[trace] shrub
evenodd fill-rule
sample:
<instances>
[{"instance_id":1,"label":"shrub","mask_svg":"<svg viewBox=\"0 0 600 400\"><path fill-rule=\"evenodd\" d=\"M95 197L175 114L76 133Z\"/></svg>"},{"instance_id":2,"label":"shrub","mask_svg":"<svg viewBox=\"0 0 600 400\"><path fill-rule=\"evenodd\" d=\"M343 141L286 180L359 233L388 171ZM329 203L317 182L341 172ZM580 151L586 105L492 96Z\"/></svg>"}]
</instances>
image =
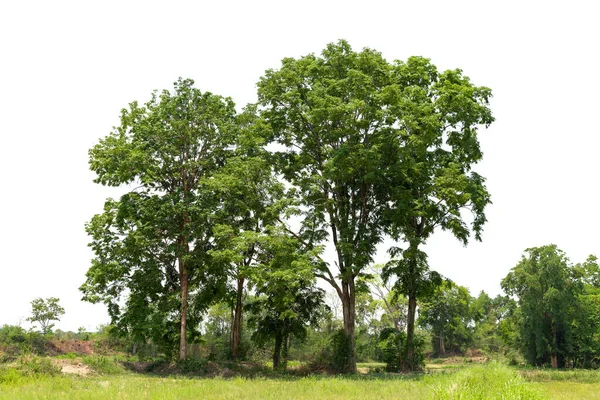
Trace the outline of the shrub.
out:
<instances>
[{"instance_id":1,"label":"shrub","mask_svg":"<svg viewBox=\"0 0 600 400\"><path fill-rule=\"evenodd\" d=\"M45 357L33 356L32 355L20 357L17 361L15 367L22 375L31 377L33 376L44 375L53 376L61 374L61 370L59 367L52 363L51 359Z\"/></svg>"},{"instance_id":2,"label":"shrub","mask_svg":"<svg viewBox=\"0 0 600 400\"><path fill-rule=\"evenodd\" d=\"M124 371L124 367L114 359L104 356L83 356L83 362L90 367L95 371L102 374L116 374L120 373Z\"/></svg>"}]
</instances>

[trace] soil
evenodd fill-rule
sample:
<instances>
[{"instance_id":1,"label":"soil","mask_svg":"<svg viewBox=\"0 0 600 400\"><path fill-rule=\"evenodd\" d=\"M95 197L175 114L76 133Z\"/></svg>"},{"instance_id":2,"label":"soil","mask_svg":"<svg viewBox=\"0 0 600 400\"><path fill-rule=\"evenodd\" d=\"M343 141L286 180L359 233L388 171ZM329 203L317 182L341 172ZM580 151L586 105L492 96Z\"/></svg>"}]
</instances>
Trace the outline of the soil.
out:
<instances>
[{"instance_id":1,"label":"soil","mask_svg":"<svg viewBox=\"0 0 600 400\"><path fill-rule=\"evenodd\" d=\"M93 372L91 368L81 362L81 360L75 359L71 360L63 359L52 359L52 362L60 368L62 373L67 374L73 374L81 376L86 376Z\"/></svg>"},{"instance_id":2,"label":"soil","mask_svg":"<svg viewBox=\"0 0 600 400\"><path fill-rule=\"evenodd\" d=\"M86 355L94 354L93 342L89 341L69 340L53 340L48 342L46 346L46 350L49 355L57 355L71 353Z\"/></svg>"}]
</instances>

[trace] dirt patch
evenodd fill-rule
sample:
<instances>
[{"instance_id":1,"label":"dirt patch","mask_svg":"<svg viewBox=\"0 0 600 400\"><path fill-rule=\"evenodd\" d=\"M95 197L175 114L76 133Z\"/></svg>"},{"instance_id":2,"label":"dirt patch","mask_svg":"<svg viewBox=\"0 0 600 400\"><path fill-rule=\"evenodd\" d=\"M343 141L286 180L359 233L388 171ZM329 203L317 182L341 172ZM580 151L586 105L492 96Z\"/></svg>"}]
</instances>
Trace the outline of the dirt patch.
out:
<instances>
[{"instance_id":1,"label":"dirt patch","mask_svg":"<svg viewBox=\"0 0 600 400\"><path fill-rule=\"evenodd\" d=\"M94 354L93 343L90 341L68 340L54 340L47 343L47 352L51 355L55 355L71 353L89 355Z\"/></svg>"},{"instance_id":2,"label":"dirt patch","mask_svg":"<svg viewBox=\"0 0 600 400\"><path fill-rule=\"evenodd\" d=\"M89 367L81 362L81 360L76 359L72 360L52 359L52 362L61 369L61 372L65 374L73 374L81 376L86 376L94 372L90 367Z\"/></svg>"}]
</instances>

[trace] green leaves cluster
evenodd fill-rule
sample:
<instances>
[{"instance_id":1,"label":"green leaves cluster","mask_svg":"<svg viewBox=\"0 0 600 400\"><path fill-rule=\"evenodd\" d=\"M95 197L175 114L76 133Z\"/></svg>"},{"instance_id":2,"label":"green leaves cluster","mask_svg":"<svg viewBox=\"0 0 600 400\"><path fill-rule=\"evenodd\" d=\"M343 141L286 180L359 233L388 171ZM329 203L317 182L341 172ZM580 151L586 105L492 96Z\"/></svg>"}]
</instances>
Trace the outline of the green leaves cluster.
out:
<instances>
[{"instance_id":1,"label":"green leaves cluster","mask_svg":"<svg viewBox=\"0 0 600 400\"><path fill-rule=\"evenodd\" d=\"M598 339L600 324L597 278L598 265L594 256L590 256L585 263L572 265L564 253L555 244L527 249L521 260L502 281L502 287L510 295L517 299L519 307L517 317L519 331L518 344L528 362L535 365L552 365L553 367L597 365L600 354Z\"/></svg>"}]
</instances>

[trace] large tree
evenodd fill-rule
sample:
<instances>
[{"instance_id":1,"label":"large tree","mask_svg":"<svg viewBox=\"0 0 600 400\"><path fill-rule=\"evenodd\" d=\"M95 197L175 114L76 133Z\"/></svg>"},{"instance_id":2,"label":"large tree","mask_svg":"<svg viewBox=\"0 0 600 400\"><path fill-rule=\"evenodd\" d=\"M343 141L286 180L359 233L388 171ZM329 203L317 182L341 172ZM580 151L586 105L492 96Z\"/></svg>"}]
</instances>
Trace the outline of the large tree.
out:
<instances>
[{"instance_id":1,"label":"large tree","mask_svg":"<svg viewBox=\"0 0 600 400\"><path fill-rule=\"evenodd\" d=\"M490 201L490 196L484 184L485 179L471 168L482 159L482 154L477 136L479 129L492 123L493 119L488 103L491 96L490 88L474 86L459 70L450 70L440 73L428 59L420 57L410 57L407 62L397 62L393 71L393 75L398 98L391 111L397 116L398 128L389 138L391 143L384 158L389 166L385 172L387 192L386 228L392 238L406 243L406 247L394 246L389 251L394 258L386 267L383 274L387 277L395 276L397 290L408 298L407 338L401 366L405 370L414 369L413 360L414 350L413 339L417 300L428 296L441 281L439 275L428 269L427 254L421 249L437 228L448 231L466 245L472 230L476 239L480 241L483 224L486 220L484 212ZM464 211L470 212L468 219Z\"/></svg>"},{"instance_id":2,"label":"large tree","mask_svg":"<svg viewBox=\"0 0 600 400\"><path fill-rule=\"evenodd\" d=\"M432 341L434 354L445 357L447 350L455 354L466 349L472 343L473 335L471 325L472 319L471 306L473 299L468 291L465 287L459 286L450 281L445 281L442 285L438 286L430 298L423 302L422 306L419 310L419 324L424 327L429 328L433 336Z\"/></svg>"},{"instance_id":3,"label":"large tree","mask_svg":"<svg viewBox=\"0 0 600 400\"><path fill-rule=\"evenodd\" d=\"M553 368L564 367L566 359L574 354L574 337L580 308L579 295L583 292L580 270L570 264L564 252L555 245L547 245L527 249L521 260L502 281L502 287L506 293L517 298L520 309L521 347L528 362L535 365L542 365L550 363Z\"/></svg>"},{"instance_id":4,"label":"large tree","mask_svg":"<svg viewBox=\"0 0 600 400\"><path fill-rule=\"evenodd\" d=\"M286 369L288 358L289 343L292 337L302 340L306 337L308 326L316 327L322 315L324 291L316 287L314 274L315 262L314 254L305 252L298 240L278 228L272 228L258 239L257 245L260 249L259 261L252 273L252 283L256 296L254 300L247 305L250 315L248 322L254 329L252 337L256 342L262 344L274 339L273 369Z\"/></svg>"},{"instance_id":5,"label":"large tree","mask_svg":"<svg viewBox=\"0 0 600 400\"><path fill-rule=\"evenodd\" d=\"M253 270L260 261L261 251L259 241L266 233L269 228L277 224L280 216L286 207L285 189L283 184L276 176L264 146L265 141L264 136L269 127L258 117L255 105L249 105L237 118L239 131L236 137L234 151L222 168L206 181L207 186L213 190L219 201L215 214L216 225L214 231L216 246L210 253L214 259L219 261L225 266L233 286L231 301L233 310L233 319L231 349L231 358L237 361L241 337L243 293Z\"/></svg>"},{"instance_id":6,"label":"large tree","mask_svg":"<svg viewBox=\"0 0 600 400\"><path fill-rule=\"evenodd\" d=\"M258 84L259 100L263 107L263 114L273 130L273 140L280 145L274 148L282 175L295 191L301 210L301 230L295 234L310 248L323 247L329 239L335 250L335 260L325 259L317 275L334 288L342 303L344 331L350 345L347 371L355 371L354 340L355 323L356 279L370 262L382 235L381 210L382 204L377 194L380 189L380 175L383 168L381 153L387 136L395 129L396 120L391 109L391 103L395 98L391 82L392 67L378 52L368 49L358 52L353 51L346 41L326 46L321 56L309 55L297 59L285 58L279 70L268 70Z\"/></svg>"},{"instance_id":7,"label":"large tree","mask_svg":"<svg viewBox=\"0 0 600 400\"><path fill-rule=\"evenodd\" d=\"M193 81L180 79L175 83L173 91L154 92L150 101L143 106L134 101L121 114L121 124L108 136L90 150L90 167L97 175L96 182L106 185L132 188L117 201L108 200L103 214L96 215L86 228L92 239L91 246L96 254L82 289L85 300L106 302L113 319L141 329L149 323L148 318L172 317L178 310L179 330L179 359L186 359L190 303L195 316L200 316L205 299L215 293L219 274L210 274L207 251L212 245L212 210L215 198L202 182L223 164L235 136L236 125L234 104L230 99L202 92L193 87ZM127 296L125 313L120 310L120 296ZM195 300L190 302L189 295L195 293Z\"/></svg>"}]
</instances>

